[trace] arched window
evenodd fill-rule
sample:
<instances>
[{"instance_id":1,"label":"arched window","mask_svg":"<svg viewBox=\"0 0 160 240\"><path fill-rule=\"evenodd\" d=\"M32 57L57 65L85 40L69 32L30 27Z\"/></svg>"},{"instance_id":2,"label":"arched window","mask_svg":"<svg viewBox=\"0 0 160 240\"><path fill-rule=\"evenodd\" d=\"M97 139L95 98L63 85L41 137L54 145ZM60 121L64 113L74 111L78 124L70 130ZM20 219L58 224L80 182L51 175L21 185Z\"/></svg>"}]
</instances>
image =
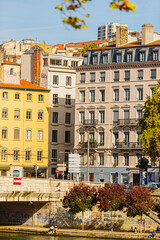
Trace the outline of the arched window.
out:
<instances>
[{"instance_id":1,"label":"arched window","mask_svg":"<svg viewBox=\"0 0 160 240\"><path fill-rule=\"evenodd\" d=\"M32 100L32 95L33 94L29 93L27 95L27 100L30 101Z\"/></svg>"},{"instance_id":2,"label":"arched window","mask_svg":"<svg viewBox=\"0 0 160 240\"><path fill-rule=\"evenodd\" d=\"M44 101L44 97L41 93L38 97L39 102L43 102Z\"/></svg>"},{"instance_id":3,"label":"arched window","mask_svg":"<svg viewBox=\"0 0 160 240\"><path fill-rule=\"evenodd\" d=\"M7 139L7 129L8 128L4 127L2 129L2 139Z\"/></svg>"}]
</instances>

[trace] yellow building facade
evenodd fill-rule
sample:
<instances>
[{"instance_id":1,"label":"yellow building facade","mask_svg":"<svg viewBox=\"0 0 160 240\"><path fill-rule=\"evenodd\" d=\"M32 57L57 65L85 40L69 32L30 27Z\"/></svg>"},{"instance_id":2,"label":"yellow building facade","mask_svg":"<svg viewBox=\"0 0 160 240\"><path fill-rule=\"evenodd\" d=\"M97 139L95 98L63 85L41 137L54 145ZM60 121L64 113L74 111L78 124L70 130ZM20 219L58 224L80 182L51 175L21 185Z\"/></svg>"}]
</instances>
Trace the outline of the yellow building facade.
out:
<instances>
[{"instance_id":1,"label":"yellow building facade","mask_svg":"<svg viewBox=\"0 0 160 240\"><path fill-rule=\"evenodd\" d=\"M43 177L47 177L48 161L48 122L49 90L41 87L36 86L29 82L20 80L20 84L10 84L0 83L0 153L0 176L35 177L33 176Z\"/></svg>"},{"instance_id":2,"label":"yellow building facade","mask_svg":"<svg viewBox=\"0 0 160 240\"><path fill-rule=\"evenodd\" d=\"M43 49L44 51L48 53L52 53L52 47L54 46L50 45L49 45L44 42L43 44L37 43L32 43L31 46L32 47L35 45L37 45Z\"/></svg>"}]
</instances>

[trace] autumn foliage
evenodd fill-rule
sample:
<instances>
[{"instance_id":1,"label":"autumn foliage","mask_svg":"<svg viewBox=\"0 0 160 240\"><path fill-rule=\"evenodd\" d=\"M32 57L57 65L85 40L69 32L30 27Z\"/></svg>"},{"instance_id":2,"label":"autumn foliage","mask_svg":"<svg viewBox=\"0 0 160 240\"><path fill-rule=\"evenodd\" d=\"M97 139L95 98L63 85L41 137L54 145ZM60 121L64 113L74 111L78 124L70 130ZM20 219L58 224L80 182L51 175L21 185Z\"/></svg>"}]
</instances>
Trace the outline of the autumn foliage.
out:
<instances>
[{"instance_id":1,"label":"autumn foliage","mask_svg":"<svg viewBox=\"0 0 160 240\"><path fill-rule=\"evenodd\" d=\"M99 204L98 203L98 208L102 211L113 211L122 210L125 204L126 195L125 195L123 186L120 185L116 183L117 184L111 185L105 185L105 186L98 189L98 195L97 199Z\"/></svg>"},{"instance_id":2,"label":"autumn foliage","mask_svg":"<svg viewBox=\"0 0 160 240\"><path fill-rule=\"evenodd\" d=\"M130 216L134 217L138 215L141 216L144 214L145 214L151 209L152 203L151 198L151 194L148 188L147 188L140 186L135 186L128 194L126 199L127 215Z\"/></svg>"}]
</instances>

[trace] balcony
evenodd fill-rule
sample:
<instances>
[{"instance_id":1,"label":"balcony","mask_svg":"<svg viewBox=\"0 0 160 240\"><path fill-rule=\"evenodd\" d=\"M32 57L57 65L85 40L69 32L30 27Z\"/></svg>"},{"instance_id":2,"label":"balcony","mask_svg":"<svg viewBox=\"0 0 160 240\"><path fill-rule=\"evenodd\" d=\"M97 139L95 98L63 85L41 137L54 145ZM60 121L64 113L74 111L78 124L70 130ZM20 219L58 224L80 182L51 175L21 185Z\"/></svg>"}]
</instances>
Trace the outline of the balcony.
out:
<instances>
[{"instance_id":1,"label":"balcony","mask_svg":"<svg viewBox=\"0 0 160 240\"><path fill-rule=\"evenodd\" d=\"M98 143L96 142L90 142L89 145L89 149L93 149L98 147ZM88 142L84 142L80 143L82 148L87 149L88 147Z\"/></svg>"},{"instance_id":2,"label":"balcony","mask_svg":"<svg viewBox=\"0 0 160 240\"><path fill-rule=\"evenodd\" d=\"M119 126L126 126L124 125L130 126L134 126L138 125L138 119L117 119L119 120L112 122L115 124Z\"/></svg>"},{"instance_id":3,"label":"balcony","mask_svg":"<svg viewBox=\"0 0 160 240\"><path fill-rule=\"evenodd\" d=\"M88 119L86 120L85 120L81 123L85 126L94 126L98 124L98 120L92 119Z\"/></svg>"},{"instance_id":4,"label":"balcony","mask_svg":"<svg viewBox=\"0 0 160 240\"><path fill-rule=\"evenodd\" d=\"M115 146L119 149L142 149L142 147L141 143L137 142L116 142Z\"/></svg>"}]
</instances>

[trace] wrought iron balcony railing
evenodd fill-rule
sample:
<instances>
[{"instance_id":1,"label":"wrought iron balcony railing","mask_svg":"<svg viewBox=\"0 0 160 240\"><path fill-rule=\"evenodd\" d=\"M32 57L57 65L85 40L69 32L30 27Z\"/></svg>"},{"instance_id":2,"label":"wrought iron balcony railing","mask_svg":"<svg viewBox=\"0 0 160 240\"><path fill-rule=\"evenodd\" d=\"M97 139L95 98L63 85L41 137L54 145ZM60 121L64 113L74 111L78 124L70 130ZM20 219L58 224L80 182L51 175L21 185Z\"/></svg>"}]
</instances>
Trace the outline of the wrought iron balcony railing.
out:
<instances>
[{"instance_id":1,"label":"wrought iron balcony railing","mask_svg":"<svg viewBox=\"0 0 160 240\"><path fill-rule=\"evenodd\" d=\"M93 126L98 124L98 120L96 119L87 119L88 120L84 120L82 123L83 125L88 126Z\"/></svg>"},{"instance_id":2,"label":"wrought iron balcony railing","mask_svg":"<svg viewBox=\"0 0 160 240\"><path fill-rule=\"evenodd\" d=\"M130 125L128 126L132 125L131 126L139 124L138 123L138 119L119 119L116 121L114 121L114 124L121 126L126 125Z\"/></svg>"},{"instance_id":3,"label":"wrought iron balcony railing","mask_svg":"<svg viewBox=\"0 0 160 240\"><path fill-rule=\"evenodd\" d=\"M142 144L138 142L116 142L115 146L118 148L125 149L130 149L128 148L132 149L135 149L140 148L141 149L142 148Z\"/></svg>"},{"instance_id":4,"label":"wrought iron balcony railing","mask_svg":"<svg viewBox=\"0 0 160 240\"><path fill-rule=\"evenodd\" d=\"M89 145L90 150L91 149L96 148L98 147L98 143L96 142L90 142ZM81 147L87 149L88 147L88 142L82 142L81 145Z\"/></svg>"}]
</instances>

